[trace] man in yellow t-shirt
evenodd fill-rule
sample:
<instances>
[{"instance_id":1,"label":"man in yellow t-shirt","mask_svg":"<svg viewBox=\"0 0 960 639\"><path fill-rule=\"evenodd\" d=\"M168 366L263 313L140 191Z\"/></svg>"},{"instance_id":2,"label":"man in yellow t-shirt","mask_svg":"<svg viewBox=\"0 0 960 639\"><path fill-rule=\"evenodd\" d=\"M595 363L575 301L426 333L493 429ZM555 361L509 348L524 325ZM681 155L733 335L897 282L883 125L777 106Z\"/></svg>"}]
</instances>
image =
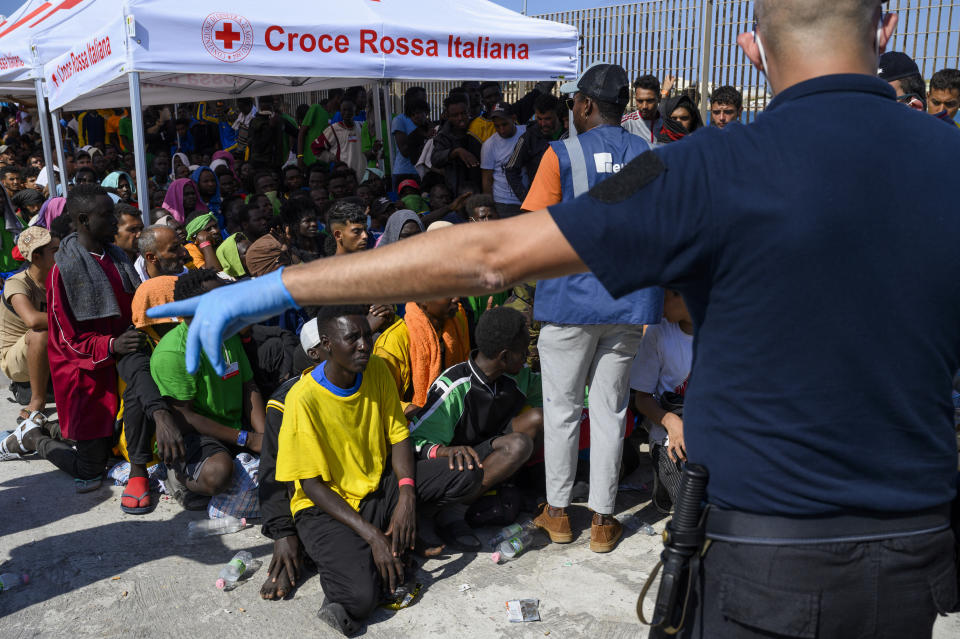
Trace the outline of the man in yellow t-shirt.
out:
<instances>
[{"instance_id":1,"label":"man in yellow t-shirt","mask_svg":"<svg viewBox=\"0 0 960 639\"><path fill-rule=\"evenodd\" d=\"M291 508L300 541L316 564L326 600L318 613L321 619L347 636L355 635L382 598L384 589L392 593L404 580L404 554L416 544L416 501L441 505L457 502L471 495L482 482L482 470L477 466L457 470L447 458L415 461L409 433L394 380L384 361L372 355L372 335L366 316L370 306L323 307L317 317L303 327L301 341L313 361L326 360L306 374L288 393L279 436L275 477L278 481L295 482Z\"/></svg>"}]
</instances>

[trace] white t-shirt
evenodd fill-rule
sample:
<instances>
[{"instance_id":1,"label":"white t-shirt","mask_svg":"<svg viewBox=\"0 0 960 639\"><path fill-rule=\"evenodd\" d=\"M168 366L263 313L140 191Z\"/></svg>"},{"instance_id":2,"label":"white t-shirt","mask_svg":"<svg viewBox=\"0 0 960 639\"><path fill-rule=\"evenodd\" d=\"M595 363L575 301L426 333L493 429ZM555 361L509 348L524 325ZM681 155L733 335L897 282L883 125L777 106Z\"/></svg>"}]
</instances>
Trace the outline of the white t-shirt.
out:
<instances>
[{"instance_id":1,"label":"white t-shirt","mask_svg":"<svg viewBox=\"0 0 960 639\"><path fill-rule=\"evenodd\" d=\"M323 133L326 138L329 150L342 161L352 168L357 176L357 183L361 182L367 166L366 157L362 151L360 135L361 131L361 125L354 120L352 128L348 129L340 122L327 127Z\"/></svg>"},{"instance_id":2,"label":"white t-shirt","mask_svg":"<svg viewBox=\"0 0 960 639\"><path fill-rule=\"evenodd\" d=\"M666 392L683 393L691 369L693 336L683 332L677 324L664 319L658 324L648 326L641 341L637 355L631 367L630 384L632 389L659 396ZM664 442L667 435L666 431L660 424L651 429L650 442Z\"/></svg>"},{"instance_id":3,"label":"white t-shirt","mask_svg":"<svg viewBox=\"0 0 960 639\"><path fill-rule=\"evenodd\" d=\"M526 129L526 125L517 125L514 135L509 138L503 138L496 132L483 143L481 151L480 169L493 170L493 195L495 203L508 204L521 204L507 182L504 171L504 167L509 161L520 137Z\"/></svg>"}]
</instances>

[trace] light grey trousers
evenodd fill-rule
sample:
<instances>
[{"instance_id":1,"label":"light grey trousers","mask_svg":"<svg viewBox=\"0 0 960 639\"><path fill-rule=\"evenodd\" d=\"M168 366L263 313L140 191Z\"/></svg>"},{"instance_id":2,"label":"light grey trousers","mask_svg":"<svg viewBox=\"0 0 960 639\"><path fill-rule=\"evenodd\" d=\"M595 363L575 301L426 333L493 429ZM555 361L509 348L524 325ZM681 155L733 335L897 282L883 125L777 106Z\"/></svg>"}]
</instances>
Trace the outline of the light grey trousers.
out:
<instances>
[{"instance_id":1,"label":"light grey trousers","mask_svg":"<svg viewBox=\"0 0 960 639\"><path fill-rule=\"evenodd\" d=\"M547 498L551 506L561 508L569 506L577 465L580 423L583 406L585 386L589 386L590 445L590 479L589 506L595 513L614 514L625 427L625 418L629 393L629 372L640 343L643 327L636 325L572 325L544 324L537 342L541 363L544 405L544 446Z\"/></svg>"}]
</instances>

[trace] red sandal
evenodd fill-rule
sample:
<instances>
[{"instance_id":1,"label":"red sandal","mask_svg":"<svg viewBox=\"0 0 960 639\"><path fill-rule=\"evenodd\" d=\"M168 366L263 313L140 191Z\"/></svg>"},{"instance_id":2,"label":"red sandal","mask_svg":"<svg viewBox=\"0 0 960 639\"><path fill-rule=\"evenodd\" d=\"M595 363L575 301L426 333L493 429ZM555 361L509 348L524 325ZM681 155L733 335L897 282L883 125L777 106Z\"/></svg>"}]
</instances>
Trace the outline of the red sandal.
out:
<instances>
[{"instance_id":1,"label":"red sandal","mask_svg":"<svg viewBox=\"0 0 960 639\"><path fill-rule=\"evenodd\" d=\"M148 478L142 477L131 477L121 497L121 510L126 513L135 515L149 513L152 509L152 501L150 493Z\"/></svg>"}]
</instances>

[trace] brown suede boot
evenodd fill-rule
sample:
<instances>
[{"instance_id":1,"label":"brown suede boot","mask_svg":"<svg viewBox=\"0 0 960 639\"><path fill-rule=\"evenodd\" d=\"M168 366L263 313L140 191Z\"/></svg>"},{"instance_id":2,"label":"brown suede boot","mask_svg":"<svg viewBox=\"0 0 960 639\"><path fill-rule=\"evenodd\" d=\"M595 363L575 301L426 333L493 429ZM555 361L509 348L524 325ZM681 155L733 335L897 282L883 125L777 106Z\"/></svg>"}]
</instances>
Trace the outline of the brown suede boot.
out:
<instances>
[{"instance_id":1,"label":"brown suede boot","mask_svg":"<svg viewBox=\"0 0 960 639\"><path fill-rule=\"evenodd\" d=\"M602 515L596 512L592 519L590 548L592 552L604 553L612 551L622 537L623 531L622 525L612 516Z\"/></svg>"},{"instance_id":2,"label":"brown suede boot","mask_svg":"<svg viewBox=\"0 0 960 639\"><path fill-rule=\"evenodd\" d=\"M555 513L551 515L550 508L547 504L542 504L542 510L533 521L535 525L545 531L549 536L552 542L557 543L570 543L573 539L569 518L564 509L554 509Z\"/></svg>"}]
</instances>

